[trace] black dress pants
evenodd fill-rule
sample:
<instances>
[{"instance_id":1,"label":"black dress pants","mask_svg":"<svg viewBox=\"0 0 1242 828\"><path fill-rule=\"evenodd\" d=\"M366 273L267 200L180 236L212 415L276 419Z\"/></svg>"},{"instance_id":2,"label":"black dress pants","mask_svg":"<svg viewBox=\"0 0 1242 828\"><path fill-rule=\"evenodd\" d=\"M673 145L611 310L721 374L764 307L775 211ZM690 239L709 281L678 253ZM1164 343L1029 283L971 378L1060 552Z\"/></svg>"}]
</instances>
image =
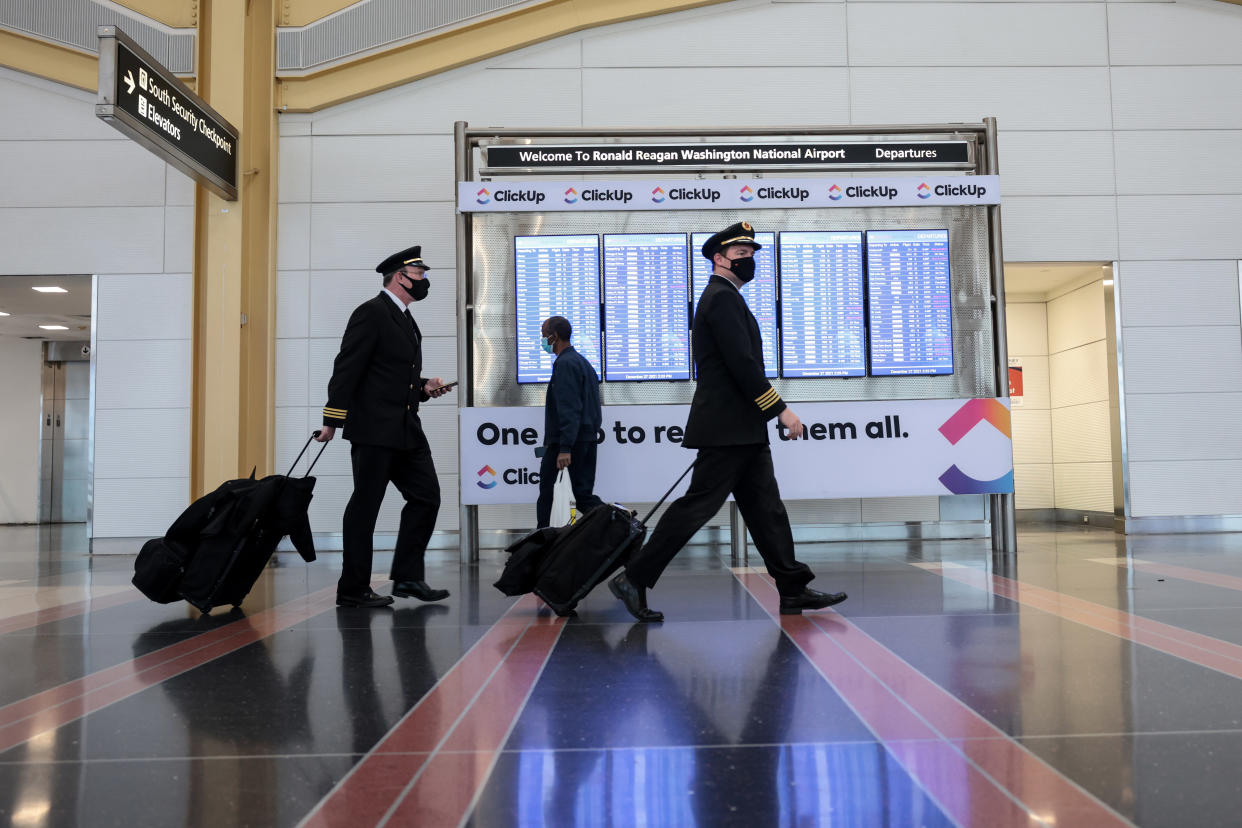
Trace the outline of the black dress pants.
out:
<instances>
[{"instance_id":1,"label":"black dress pants","mask_svg":"<svg viewBox=\"0 0 1242 828\"><path fill-rule=\"evenodd\" d=\"M440 504L440 489L429 447L420 430L415 448L403 450L355 443L351 445L354 491L344 512L343 527L343 571L338 583L338 594L356 595L368 590L371 580L375 524L389 483L393 483L405 499L391 570L392 581L424 580L424 553L435 526Z\"/></svg>"},{"instance_id":2,"label":"black dress pants","mask_svg":"<svg viewBox=\"0 0 1242 828\"><path fill-rule=\"evenodd\" d=\"M757 548L781 595L796 595L815 577L810 568L796 560L790 524L775 477L770 449L767 444L700 448L688 491L668 507L648 541L626 566L627 578L636 585L651 588L674 557L698 530L717 513L731 492Z\"/></svg>"},{"instance_id":3,"label":"black dress pants","mask_svg":"<svg viewBox=\"0 0 1242 828\"><path fill-rule=\"evenodd\" d=\"M593 493L597 461L597 443L593 440L576 442L570 450L571 462L567 469L578 514L583 515L604 502ZM539 493L536 506L538 528L549 526L555 484L558 473L556 458L560 448L558 444L547 445L540 467Z\"/></svg>"}]
</instances>

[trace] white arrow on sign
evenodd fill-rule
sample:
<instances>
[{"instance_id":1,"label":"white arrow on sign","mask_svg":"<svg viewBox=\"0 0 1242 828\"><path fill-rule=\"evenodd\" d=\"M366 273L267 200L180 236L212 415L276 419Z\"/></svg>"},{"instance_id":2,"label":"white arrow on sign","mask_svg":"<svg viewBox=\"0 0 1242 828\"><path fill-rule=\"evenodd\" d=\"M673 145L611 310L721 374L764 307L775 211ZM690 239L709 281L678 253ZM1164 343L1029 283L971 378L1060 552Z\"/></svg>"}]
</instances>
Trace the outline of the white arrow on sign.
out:
<instances>
[{"instance_id":1,"label":"white arrow on sign","mask_svg":"<svg viewBox=\"0 0 1242 828\"><path fill-rule=\"evenodd\" d=\"M132 75L132 71L127 71L126 75L123 79L128 86L127 93L132 94L135 87L135 83Z\"/></svg>"}]
</instances>

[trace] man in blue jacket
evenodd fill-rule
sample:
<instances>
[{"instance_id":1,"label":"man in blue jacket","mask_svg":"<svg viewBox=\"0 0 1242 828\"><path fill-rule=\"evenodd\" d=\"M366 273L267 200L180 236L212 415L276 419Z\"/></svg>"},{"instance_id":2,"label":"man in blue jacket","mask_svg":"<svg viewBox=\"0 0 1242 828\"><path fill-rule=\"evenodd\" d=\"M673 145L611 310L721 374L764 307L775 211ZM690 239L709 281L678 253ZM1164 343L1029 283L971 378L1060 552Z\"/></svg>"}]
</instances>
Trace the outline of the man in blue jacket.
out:
<instances>
[{"instance_id":1,"label":"man in blue jacket","mask_svg":"<svg viewBox=\"0 0 1242 828\"><path fill-rule=\"evenodd\" d=\"M540 469L539 494L536 507L538 527L549 526L555 483L560 470L567 469L578 513L582 515L603 503L593 492L596 471L597 436L602 420L598 376L591 364L569 344L573 329L565 317L553 316L544 321L541 328L541 348L556 357L546 396L543 442L544 452Z\"/></svg>"}]
</instances>

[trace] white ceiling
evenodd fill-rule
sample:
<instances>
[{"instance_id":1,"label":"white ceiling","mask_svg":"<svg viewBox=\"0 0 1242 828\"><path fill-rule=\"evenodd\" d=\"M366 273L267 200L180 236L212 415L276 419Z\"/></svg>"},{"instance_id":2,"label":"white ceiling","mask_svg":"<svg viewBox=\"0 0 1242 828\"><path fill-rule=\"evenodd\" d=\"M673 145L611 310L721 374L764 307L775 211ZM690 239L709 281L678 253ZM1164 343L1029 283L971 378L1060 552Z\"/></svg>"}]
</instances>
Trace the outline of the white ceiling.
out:
<instances>
[{"instance_id":1,"label":"white ceiling","mask_svg":"<svg viewBox=\"0 0 1242 828\"><path fill-rule=\"evenodd\" d=\"M1054 298L1064 291L1094 281L1111 277L1111 265L1099 263L1057 263L1005 263L1004 268L1005 291L1007 298L1017 295L1033 295L1048 299Z\"/></svg>"},{"instance_id":2,"label":"white ceiling","mask_svg":"<svg viewBox=\"0 0 1242 828\"><path fill-rule=\"evenodd\" d=\"M0 338L33 338L41 340L86 340L90 338L92 276L0 276L0 311L7 312L10 316L0 316ZM69 293L57 294L40 293L33 290L34 286L57 286L65 288ZM58 324L68 326L68 331L47 331L39 328L39 324Z\"/></svg>"}]
</instances>

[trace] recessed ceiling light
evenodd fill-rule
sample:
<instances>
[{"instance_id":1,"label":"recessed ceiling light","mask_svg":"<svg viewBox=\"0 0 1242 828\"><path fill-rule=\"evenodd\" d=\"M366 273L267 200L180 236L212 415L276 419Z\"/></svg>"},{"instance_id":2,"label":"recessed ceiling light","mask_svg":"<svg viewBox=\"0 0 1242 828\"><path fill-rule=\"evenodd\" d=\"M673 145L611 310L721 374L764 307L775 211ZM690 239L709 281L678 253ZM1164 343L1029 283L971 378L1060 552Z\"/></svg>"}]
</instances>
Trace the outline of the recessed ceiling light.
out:
<instances>
[{"instance_id":1,"label":"recessed ceiling light","mask_svg":"<svg viewBox=\"0 0 1242 828\"><path fill-rule=\"evenodd\" d=\"M6 312L0 311L0 317L6 317L10 315L10 314Z\"/></svg>"},{"instance_id":2,"label":"recessed ceiling light","mask_svg":"<svg viewBox=\"0 0 1242 828\"><path fill-rule=\"evenodd\" d=\"M39 325L38 328L45 330L68 330L68 327L61 325Z\"/></svg>"},{"instance_id":3,"label":"recessed ceiling light","mask_svg":"<svg viewBox=\"0 0 1242 828\"><path fill-rule=\"evenodd\" d=\"M38 286L31 288L35 291L43 293L67 293L67 290L58 286Z\"/></svg>"}]
</instances>

